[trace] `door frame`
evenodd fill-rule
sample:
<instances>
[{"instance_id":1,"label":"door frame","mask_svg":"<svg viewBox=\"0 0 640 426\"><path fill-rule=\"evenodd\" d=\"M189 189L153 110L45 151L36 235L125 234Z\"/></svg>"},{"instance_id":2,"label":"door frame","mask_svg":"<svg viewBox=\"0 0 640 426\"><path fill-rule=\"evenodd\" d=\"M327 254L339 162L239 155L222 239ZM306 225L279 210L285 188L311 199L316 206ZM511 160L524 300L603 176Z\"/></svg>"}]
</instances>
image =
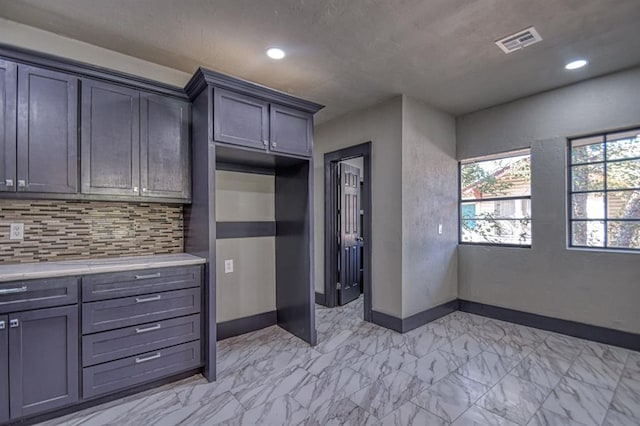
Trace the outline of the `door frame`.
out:
<instances>
[{"instance_id":1,"label":"door frame","mask_svg":"<svg viewBox=\"0 0 640 426\"><path fill-rule=\"evenodd\" d=\"M325 269L324 292L325 290L324 305L330 308L337 306L337 291L333 283L337 282L337 245L335 244L337 231L336 215L337 207L336 193L337 179L337 168L338 162L363 156L364 172L364 178L363 192L361 196L361 208L364 212L363 219L363 232L366 238L363 244L364 294L364 321L372 322L372 258L371 254L372 240L372 228L371 155L371 141L324 154L324 160L325 192L324 190L325 210L324 220L325 226L324 233Z\"/></svg>"}]
</instances>

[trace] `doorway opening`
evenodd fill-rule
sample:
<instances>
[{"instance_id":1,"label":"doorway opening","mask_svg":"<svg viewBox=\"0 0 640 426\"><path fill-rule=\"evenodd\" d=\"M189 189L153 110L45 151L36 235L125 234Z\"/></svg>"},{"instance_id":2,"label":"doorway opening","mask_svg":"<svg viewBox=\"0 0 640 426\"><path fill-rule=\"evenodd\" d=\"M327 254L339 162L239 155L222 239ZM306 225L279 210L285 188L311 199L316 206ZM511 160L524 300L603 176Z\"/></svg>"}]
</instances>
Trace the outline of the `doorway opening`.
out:
<instances>
[{"instance_id":1,"label":"doorway opening","mask_svg":"<svg viewBox=\"0 0 640 426\"><path fill-rule=\"evenodd\" d=\"M371 254L372 229L371 214L371 142L365 143L325 154L324 159L325 186L325 262L324 305L329 308L346 305L362 297L363 301L363 319L370 322L372 309Z\"/></svg>"}]
</instances>

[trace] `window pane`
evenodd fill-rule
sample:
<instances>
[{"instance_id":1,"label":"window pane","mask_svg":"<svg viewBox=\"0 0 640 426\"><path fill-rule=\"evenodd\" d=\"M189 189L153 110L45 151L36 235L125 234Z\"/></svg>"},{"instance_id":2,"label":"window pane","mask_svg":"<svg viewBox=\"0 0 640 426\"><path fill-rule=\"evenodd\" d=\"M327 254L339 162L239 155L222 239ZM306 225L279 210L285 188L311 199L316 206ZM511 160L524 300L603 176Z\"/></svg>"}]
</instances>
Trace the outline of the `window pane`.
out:
<instances>
[{"instance_id":1,"label":"window pane","mask_svg":"<svg viewBox=\"0 0 640 426\"><path fill-rule=\"evenodd\" d=\"M636 219L640 219L640 191L618 191L607 193L607 202L608 218Z\"/></svg>"},{"instance_id":2,"label":"window pane","mask_svg":"<svg viewBox=\"0 0 640 426\"><path fill-rule=\"evenodd\" d=\"M607 160L623 159L626 158L640 157L640 130L616 134L607 136Z\"/></svg>"},{"instance_id":3,"label":"window pane","mask_svg":"<svg viewBox=\"0 0 640 426\"><path fill-rule=\"evenodd\" d=\"M572 190L577 191L600 190L604 189L604 168L603 164L597 164L593 165L572 166Z\"/></svg>"},{"instance_id":4,"label":"window pane","mask_svg":"<svg viewBox=\"0 0 640 426\"><path fill-rule=\"evenodd\" d=\"M599 192L595 193L572 194L572 218L577 219L604 219L605 208L604 205L604 193Z\"/></svg>"},{"instance_id":5,"label":"window pane","mask_svg":"<svg viewBox=\"0 0 640 426\"><path fill-rule=\"evenodd\" d=\"M582 163L586 163L600 161L604 160L604 143L595 144L575 146L575 144L572 144L571 155L571 161L573 164Z\"/></svg>"},{"instance_id":6,"label":"window pane","mask_svg":"<svg viewBox=\"0 0 640 426\"><path fill-rule=\"evenodd\" d=\"M462 242L469 242L517 245L531 245L531 222L529 219L513 220L477 220L470 220L462 221Z\"/></svg>"},{"instance_id":7,"label":"window pane","mask_svg":"<svg viewBox=\"0 0 640 426\"><path fill-rule=\"evenodd\" d=\"M486 220L518 218L530 218L531 214L531 204L529 199L511 199L509 200L475 201L476 202L463 202L461 214L463 219L482 219Z\"/></svg>"},{"instance_id":8,"label":"window pane","mask_svg":"<svg viewBox=\"0 0 640 426\"><path fill-rule=\"evenodd\" d=\"M640 188L640 160L629 160L625 161L607 163L607 189Z\"/></svg>"},{"instance_id":9,"label":"window pane","mask_svg":"<svg viewBox=\"0 0 640 426\"><path fill-rule=\"evenodd\" d=\"M572 245L576 246L591 247L604 247L604 222L600 221L576 221L572 223Z\"/></svg>"},{"instance_id":10,"label":"window pane","mask_svg":"<svg viewBox=\"0 0 640 426\"><path fill-rule=\"evenodd\" d=\"M462 199L479 199L486 198L530 195L530 154L516 156L461 164L461 189Z\"/></svg>"},{"instance_id":11,"label":"window pane","mask_svg":"<svg viewBox=\"0 0 640 426\"><path fill-rule=\"evenodd\" d=\"M623 222L617 221L608 221L607 226L608 234L607 247L636 249L640 249L640 221L627 221Z\"/></svg>"}]
</instances>

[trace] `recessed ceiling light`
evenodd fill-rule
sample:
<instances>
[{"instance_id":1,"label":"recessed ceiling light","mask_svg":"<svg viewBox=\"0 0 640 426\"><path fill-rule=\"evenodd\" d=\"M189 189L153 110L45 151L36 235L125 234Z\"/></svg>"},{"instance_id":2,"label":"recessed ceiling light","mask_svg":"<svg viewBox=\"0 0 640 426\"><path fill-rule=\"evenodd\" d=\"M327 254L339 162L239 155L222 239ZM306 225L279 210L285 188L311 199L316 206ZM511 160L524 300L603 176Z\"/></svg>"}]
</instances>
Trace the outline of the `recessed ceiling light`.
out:
<instances>
[{"instance_id":1,"label":"recessed ceiling light","mask_svg":"<svg viewBox=\"0 0 640 426\"><path fill-rule=\"evenodd\" d=\"M276 48L270 48L266 51L267 57L268 55L271 59L275 59L277 60L281 59L285 57L285 53L282 49Z\"/></svg>"},{"instance_id":2,"label":"recessed ceiling light","mask_svg":"<svg viewBox=\"0 0 640 426\"><path fill-rule=\"evenodd\" d=\"M581 68L588 64L588 61L583 59L579 59L581 60L576 60L569 63L565 66L565 69L569 70L573 70Z\"/></svg>"}]
</instances>

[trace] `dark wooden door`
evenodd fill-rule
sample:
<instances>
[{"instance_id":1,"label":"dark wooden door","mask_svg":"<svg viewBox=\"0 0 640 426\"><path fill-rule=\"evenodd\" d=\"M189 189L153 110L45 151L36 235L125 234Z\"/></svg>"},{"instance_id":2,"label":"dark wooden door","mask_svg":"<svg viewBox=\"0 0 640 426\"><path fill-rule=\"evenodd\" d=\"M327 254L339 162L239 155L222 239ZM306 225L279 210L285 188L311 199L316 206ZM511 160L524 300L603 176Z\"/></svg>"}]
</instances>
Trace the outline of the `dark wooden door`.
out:
<instances>
[{"instance_id":1,"label":"dark wooden door","mask_svg":"<svg viewBox=\"0 0 640 426\"><path fill-rule=\"evenodd\" d=\"M270 115L270 150L276 152L305 156L311 156L312 148L312 115L307 113L296 110L275 104L271 104Z\"/></svg>"},{"instance_id":2,"label":"dark wooden door","mask_svg":"<svg viewBox=\"0 0 640 426\"><path fill-rule=\"evenodd\" d=\"M342 163L339 166L340 175L338 197L338 219L340 236L338 253L339 257L338 262L340 285L338 292L338 301L341 306L358 298L360 294L359 276L360 272L360 254L359 250L360 224L360 170L356 167Z\"/></svg>"},{"instance_id":3,"label":"dark wooden door","mask_svg":"<svg viewBox=\"0 0 640 426\"><path fill-rule=\"evenodd\" d=\"M0 424L9 420L9 350L8 327L8 316L4 315L5 316L0 315Z\"/></svg>"},{"instance_id":4,"label":"dark wooden door","mask_svg":"<svg viewBox=\"0 0 640 426\"><path fill-rule=\"evenodd\" d=\"M8 61L0 60L0 192L8 191L12 192L16 190L16 117L17 68L16 64Z\"/></svg>"},{"instance_id":5,"label":"dark wooden door","mask_svg":"<svg viewBox=\"0 0 640 426\"><path fill-rule=\"evenodd\" d=\"M82 169L82 192L90 194L119 195L137 196L140 192L140 127L139 92L121 86L83 79L81 95L82 99L81 125L82 149L81 157Z\"/></svg>"},{"instance_id":6,"label":"dark wooden door","mask_svg":"<svg viewBox=\"0 0 640 426\"><path fill-rule=\"evenodd\" d=\"M141 126L140 157L141 195L150 197L190 199L189 136L190 104L170 98L143 93L141 101Z\"/></svg>"},{"instance_id":7,"label":"dark wooden door","mask_svg":"<svg viewBox=\"0 0 640 426\"><path fill-rule=\"evenodd\" d=\"M9 315L9 354L10 410L11 418L15 419L72 404L78 400L79 380L78 374L79 366L78 335L78 306L68 306L28 311Z\"/></svg>"},{"instance_id":8,"label":"dark wooden door","mask_svg":"<svg viewBox=\"0 0 640 426\"><path fill-rule=\"evenodd\" d=\"M266 101L226 90L214 88L214 141L221 142L253 148L266 149L269 142L269 103Z\"/></svg>"},{"instance_id":9,"label":"dark wooden door","mask_svg":"<svg viewBox=\"0 0 640 426\"><path fill-rule=\"evenodd\" d=\"M78 81L76 77L70 75L28 66L18 65L18 72L17 184L18 192L28 192L73 193L77 192L77 110L78 102L77 91Z\"/></svg>"}]
</instances>

